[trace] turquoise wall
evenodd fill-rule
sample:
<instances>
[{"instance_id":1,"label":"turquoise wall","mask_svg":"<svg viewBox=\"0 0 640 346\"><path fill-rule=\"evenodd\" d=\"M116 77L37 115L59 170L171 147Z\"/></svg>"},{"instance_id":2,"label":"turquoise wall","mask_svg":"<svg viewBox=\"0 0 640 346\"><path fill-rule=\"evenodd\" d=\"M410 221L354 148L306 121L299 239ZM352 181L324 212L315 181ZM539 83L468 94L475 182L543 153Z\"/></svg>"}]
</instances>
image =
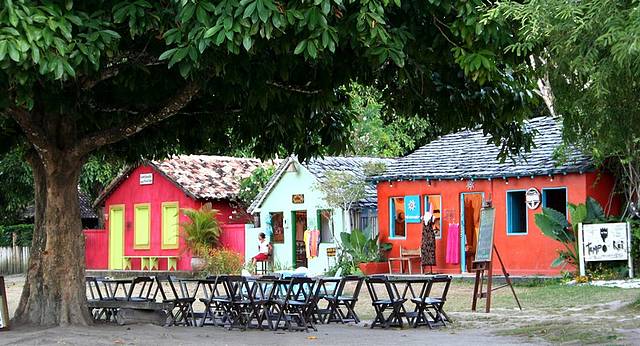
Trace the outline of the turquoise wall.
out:
<instances>
[{"instance_id":1,"label":"turquoise wall","mask_svg":"<svg viewBox=\"0 0 640 346\"><path fill-rule=\"evenodd\" d=\"M267 230L268 220L271 212L283 212L284 218L284 244L273 244L274 264L293 269L293 244L295 240L292 228L292 211L307 211L307 225L309 229L319 229L319 223L317 216L317 211L330 209L324 200L322 193L313 188L317 178L298 162L292 161L296 166L296 172L285 171L280 179L272 189L261 205L257 210L260 214L260 228L248 228L245 240L247 262L257 253L257 237L260 232L264 232L269 236ZM332 247L337 247L335 243L320 243L319 256L308 260L308 267L310 272L315 275L323 274L327 269L335 263L335 258L327 258L326 249ZM342 209L333 209L333 225L335 241L339 241L339 235L343 230L343 216ZM292 204L292 198L293 194L304 194L304 204ZM349 220L344 219L344 223L349 224Z\"/></svg>"}]
</instances>

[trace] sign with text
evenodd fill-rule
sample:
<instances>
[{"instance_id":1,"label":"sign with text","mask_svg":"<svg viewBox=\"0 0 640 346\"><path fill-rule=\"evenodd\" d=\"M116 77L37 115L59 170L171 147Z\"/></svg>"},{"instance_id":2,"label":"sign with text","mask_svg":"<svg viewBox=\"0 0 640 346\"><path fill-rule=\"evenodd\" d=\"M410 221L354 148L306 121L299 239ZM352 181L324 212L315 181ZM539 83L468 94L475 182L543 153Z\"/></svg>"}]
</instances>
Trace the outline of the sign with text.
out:
<instances>
[{"instance_id":1,"label":"sign with text","mask_svg":"<svg viewBox=\"0 0 640 346\"><path fill-rule=\"evenodd\" d=\"M585 262L604 261L622 261L627 260L629 263L629 274L633 278L633 270L630 252L631 248L631 237L629 223L602 223L600 224L580 224L578 235L579 239L580 272L582 276L586 274L585 266Z\"/></svg>"},{"instance_id":2,"label":"sign with text","mask_svg":"<svg viewBox=\"0 0 640 346\"><path fill-rule=\"evenodd\" d=\"M326 249L327 257L335 257L336 255L336 249L335 247L331 247Z\"/></svg>"},{"instance_id":3,"label":"sign with text","mask_svg":"<svg viewBox=\"0 0 640 346\"><path fill-rule=\"evenodd\" d=\"M8 306L7 302L5 285L3 276L0 276L0 331L5 330L9 328L9 321Z\"/></svg>"},{"instance_id":4,"label":"sign with text","mask_svg":"<svg viewBox=\"0 0 640 346\"><path fill-rule=\"evenodd\" d=\"M139 184L142 185L149 185L153 184L153 173L144 173L139 175Z\"/></svg>"},{"instance_id":5,"label":"sign with text","mask_svg":"<svg viewBox=\"0 0 640 346\"><path fill-rule=\"evenodd\" d=\"M480 216L480 226L478 236L477 246L476 247L475 262L490 262L492 258L494 230L495 212L495 208L482 208Z\"/></svg>"},{"instance_id":6,"label":"sign with text","mask_svg":"<svg viewBox=\"0 0 640 346\"><path fill-rule=\"evenodd\" d=\"M407 223L419 223L421 220L420 197L419 195L413 195L404 197L405 215L405 219Z\"/></svg>"},{"instance_id":7,"label":"sign with text","mask_svg":"<svg viewBox=\"0 0 640 346\"><path fill-rule=\"evenodd\" d=\"M534 187L530 187L526 192L525 197L526 204L528 208L532 210L536 209L540 206L541 198L540 192Z\"/></svg>"}]
</instances>

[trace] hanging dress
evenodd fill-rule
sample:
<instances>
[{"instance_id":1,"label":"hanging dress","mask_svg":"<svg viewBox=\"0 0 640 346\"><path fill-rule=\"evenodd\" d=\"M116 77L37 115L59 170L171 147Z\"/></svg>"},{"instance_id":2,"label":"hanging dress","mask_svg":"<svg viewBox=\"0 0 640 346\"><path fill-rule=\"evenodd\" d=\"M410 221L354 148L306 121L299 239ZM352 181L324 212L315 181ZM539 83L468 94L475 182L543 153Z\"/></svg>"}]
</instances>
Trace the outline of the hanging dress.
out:
<instances>
[{"instance_id":1,"label":"hanging dress","mask_svg":"<svg viewBox=\"0 0 640 346\"><path fill-rule=\"evenodd\" d=\"M424 223L423 221L422 235L421 254L421 266L436 266L436 245L435 236L433 228L434 221L432 217L430 217L428 222Z\"/></svg>"}]
</instances>

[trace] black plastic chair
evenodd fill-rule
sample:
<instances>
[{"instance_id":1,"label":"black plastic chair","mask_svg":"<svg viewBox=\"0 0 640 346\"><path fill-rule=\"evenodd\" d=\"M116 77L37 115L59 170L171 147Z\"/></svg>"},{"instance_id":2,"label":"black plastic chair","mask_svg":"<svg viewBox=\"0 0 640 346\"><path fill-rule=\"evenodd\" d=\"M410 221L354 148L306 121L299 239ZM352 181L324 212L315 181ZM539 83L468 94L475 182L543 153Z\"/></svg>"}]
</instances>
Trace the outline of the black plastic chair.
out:
<instances>
[{"instance_id":1,"label":"black plastic chair","mask_svg":"<svg viewBox=\"0 0 640 346\"><path fill-rule=\"evenodd\" d=\"M452 279L451 276L439 275L431 279L426 290L421 293L420 297L416 297L410 300L417 306L415 310L417 314L412 323L414 327L416 327L421 324L426 324L430 329L436 326L446 326L446 322L451 322L444 310L444 306ZM439 291L438 295L433 295L432 293L435 286Z\"/></svg>"}]
</instances>

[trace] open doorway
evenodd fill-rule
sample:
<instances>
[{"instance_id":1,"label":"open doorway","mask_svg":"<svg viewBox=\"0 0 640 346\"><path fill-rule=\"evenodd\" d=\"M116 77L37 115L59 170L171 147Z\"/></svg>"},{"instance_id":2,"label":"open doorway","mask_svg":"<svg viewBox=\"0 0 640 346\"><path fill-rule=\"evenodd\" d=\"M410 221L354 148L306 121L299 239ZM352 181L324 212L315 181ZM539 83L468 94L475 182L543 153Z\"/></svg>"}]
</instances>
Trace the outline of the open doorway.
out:
<instances>
[{"instance_id":1,"label":"open doorway","mask_svg":"<svg viewBox=\"0 0 640 346\"><path fill-rule=\"evenodd\" d=\"M294 268L302 267L308 267L305 248L304 237L304 233L307 228L307 211L292 211L292 230L294 242L293 243L293 260Z\"/></svg>"},{"instance_id":2,"label":"open doorway","mask_svg":"<svg viewBox=\"0 0 640 346\"><path fill-rule=\"evenodd\" d=\"M462 193L461 198L461 213L460 217L461 223L461 272L466 272L471 268L475 253L477 240L480 224L480 213L484 198L484 193L480 192L476 192L472 193Z\"/></svg>"}]
</instances>

